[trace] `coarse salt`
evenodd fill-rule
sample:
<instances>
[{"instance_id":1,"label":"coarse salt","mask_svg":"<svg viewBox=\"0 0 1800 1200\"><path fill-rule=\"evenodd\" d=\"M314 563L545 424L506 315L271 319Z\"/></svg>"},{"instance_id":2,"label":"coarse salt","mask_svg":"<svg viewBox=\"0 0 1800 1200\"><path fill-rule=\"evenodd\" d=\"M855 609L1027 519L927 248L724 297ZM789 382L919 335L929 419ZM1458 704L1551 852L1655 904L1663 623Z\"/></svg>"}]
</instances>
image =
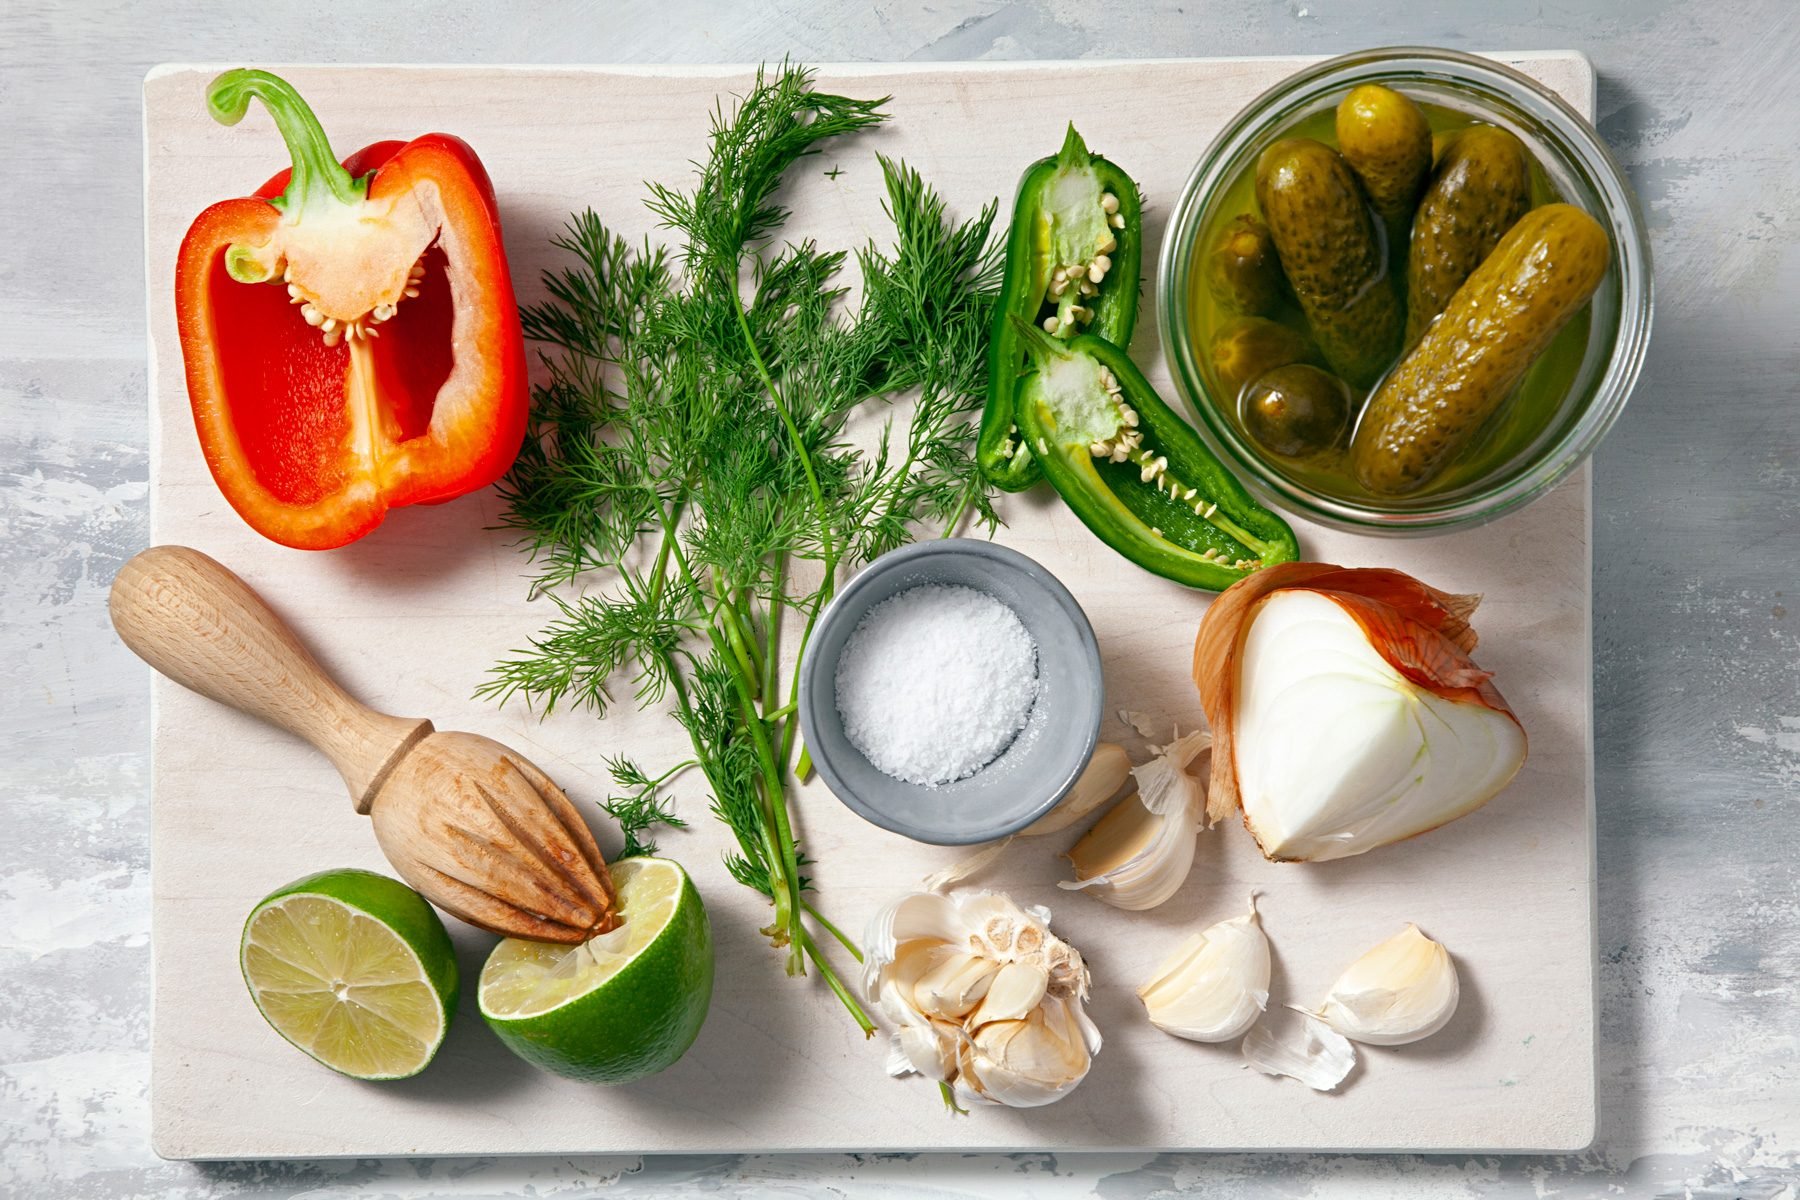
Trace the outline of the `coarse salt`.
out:
<instances>
[{"instance_id":1,"label":"coarse salt","mask_svg":"<svg viewBox=\"0 0 1800 1200\"><path fill-rule=\"evenodd\" d=\"M847 640L835 673L836 702L848 740L878 769L893 778L934 787L972 775L999 757L1027 725L1039 688L1036 644L1016 614L993 597L967 586L931 584L909 588L870 608Z\"/></svg>"}]
</instances>

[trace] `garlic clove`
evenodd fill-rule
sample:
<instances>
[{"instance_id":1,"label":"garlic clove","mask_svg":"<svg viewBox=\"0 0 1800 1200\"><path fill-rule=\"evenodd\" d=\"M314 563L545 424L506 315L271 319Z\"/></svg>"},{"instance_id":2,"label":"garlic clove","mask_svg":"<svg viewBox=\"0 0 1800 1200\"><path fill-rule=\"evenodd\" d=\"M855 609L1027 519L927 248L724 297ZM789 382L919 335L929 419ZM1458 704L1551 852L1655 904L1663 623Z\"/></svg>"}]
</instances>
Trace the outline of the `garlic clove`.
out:
<instances>
[{"instance_id":1,"label":"garlic clove","mask_svg":"<svg viewBox=\"0 0 1800 1200\"><path fill-rule=\"evenodd\" d=\"M1066 854L1076 873L1076 880L1059 882L1059 888L1084 891L1113 906L1132 911L1151 909L1172 897L1186 879L1194 860L1197 808L1159 814L1150 811L1135 791L1122 799Z\"/></svg>"},{"instance_id":2,"label":"garlic clove","mask_svg":"<svg viewBox=\"0 0 1800 1200\"><path fill-rule=\"evenodd\" d=\"M1285 1010L1264 1019L1248 1031L1239 1050L1247 1065L1264 1074L1293 1078L1318 1091L1330 1092L1343 1082L1355 1065L1356 1055L1351 1043L1319 1019L1308 1013Z\"/></svg>"},{"instance_id":3,"label":"garlic clove","mask_svg":"<svg viewBox=\"0 0 1800 1200\"><path fill-rule=\"evenodd\" d=\"M1131 764L1124 748L1114 743L1099 743L1087 766L1068 794L1055 808L1022 831L1024 836L1038 836L1059 831L1079 821L1117 793L1125 783L1131 771Z\"/></svg>"},{"instance_id":4,"label":"garlic clove","mask_svg":"<svg viewBox=\"0 0 1800 1200\"><path fill-rule=\"evenodd\" d=\"M961 1039L956 1025L940 1022L929 1022L924 1024L904 1026L896 1032L891 1048L887 1066L889 1075L894 1076L916 1073L940 1082L950 1079L954 1072Z\"/></svg>"},{"instance_id":5,"label":"garlic clove","mask_svg":"<svg viewBox=\"0 0 1800 1200\"><path fill-rule=\"evenodd\" d=\"M1189 936L1157 969L1151 980L1137 990L1152 1024L1172 1035L1193 1041L1212 1043L1229 1041L1246 1033L1267 1007L1272 964L1268 940L1260 925L1253 898L1248 912Z\"/></svg>"},{"instance_id":6,"label":"garlic clove","mask_svg":"<svg viewBox=\"0 0 1800 1200\"><path fill-rule=\"evenodd\" d=\"M864 992L874 998L881 989L881 966L894 962L902 943L917 941L960 944L964 931L958 908L950 899L933 892L910 893L877 911L871 918L865 933Z\"/></svg>"},{"instance_id":7,"label":"garlic clove","mask_svg":"<svg viewBox=\"0 0 1800 1200\"><path fill-rule=\"evenodd\" d=\"M1365 1044L1391 1046L1413 1043L1441 1030L1453 1016L1459 1002L1459 979L1453 960L1445 948L1409 923L1402 931L1371 949L1349 966L1332 986L1316 1015L1345 1037Z\"/></svg>"},{"instance_id":8,"label":"garlic clove","mask_svg":"<svg viewBox=\"0 0 1800 1200\"><path fill-rule=\"evenodd\" d=\"M1035 1010L1028 1019L993 1022L976 1030L958 1064L980 1098L1013 1107L1036 1107L1058 1100L1085 1078L1098 1045L1097 1031L1090 1037L1091 1022L1076 1018L1068 1001L1053 1001Z\"/></svg>"},{"instance_id":9,"label":"garlic clove","mask_svg":"<svg viewBox=\"0 0 1800 1200\"><path fill-rule=\"evenodd\" d=\"M922 975L912 990L915 1006L928 1017L958 1021L969 1014L984 997L1000 968L999 964L987 958L965 953L944 956L930 971Z\"/></svg>"},{"instance_id":10,"label":"garlic clove","mask_svg":"<svg viewBox=\"0 0 1800 1200\"><path fill-rule=\"evenodd\" d=\"M1048 988L1050 978L1048 968L1042 963L1013 962L1002 965L993 976L977 1011L972 1014L970 1021L971 1026L981 1026L991 1022L1025 1019L1042 1003Z\"/></svg>"}]
</instances>

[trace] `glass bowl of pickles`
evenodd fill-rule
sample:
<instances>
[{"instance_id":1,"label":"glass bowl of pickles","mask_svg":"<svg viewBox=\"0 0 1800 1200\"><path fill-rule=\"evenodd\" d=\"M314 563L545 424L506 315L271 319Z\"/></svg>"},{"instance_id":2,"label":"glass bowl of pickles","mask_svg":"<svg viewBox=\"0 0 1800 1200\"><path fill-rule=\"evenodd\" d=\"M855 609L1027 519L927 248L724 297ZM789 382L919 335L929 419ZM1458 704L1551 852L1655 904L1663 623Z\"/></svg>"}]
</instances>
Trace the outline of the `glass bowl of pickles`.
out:
<instances>
[{"instance_id":1,"label":"glass bowl of pickles","mask_svg":"<svg viewBox=\"0 0 1800 1200\"><path fill-rule=\"evenodd\" d=\"M1587 457L1620 413L1642 367L1652 314L1650 253L1643 222L1622 171L1589 123L1546 87L1504 64L1443 49L1390 48L1338 57L1297 73L1250 102L1206 149L1171 214L1158 283L1162 343L1173 375L1213 447L1271 501L1323 523L1365 532L1420 534L1473 525L1515 509L1549 490Z\"/></svg>"}]
</instances>

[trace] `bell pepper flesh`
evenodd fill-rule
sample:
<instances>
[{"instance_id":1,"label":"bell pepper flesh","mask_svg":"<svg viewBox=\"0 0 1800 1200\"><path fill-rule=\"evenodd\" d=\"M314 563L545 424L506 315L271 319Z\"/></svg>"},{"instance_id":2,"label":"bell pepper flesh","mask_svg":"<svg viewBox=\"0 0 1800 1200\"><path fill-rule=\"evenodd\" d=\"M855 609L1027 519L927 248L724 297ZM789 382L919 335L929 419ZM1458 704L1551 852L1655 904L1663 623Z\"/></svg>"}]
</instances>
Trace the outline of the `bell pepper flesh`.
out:
<instances>
[{"instance_id":1,"label":"bell pepper flesh","mask_svg":"<svg viewBox=\"0 0 1800 1200\"><path fill-rule=\"evenodd\" d=\"M1048 479L1071 509L1100 539L1141 568L1192 587L1219 592L1260 568L1299 557L1295 533L1282 518L1259 505L1208 450L1195 431L1163 402L1127 354L1102 338L1082 334L1063 342L1020 320L1015 325L1032 365L1018 390L1016 413L1021 431Z\"/></svg>"},{"instance_id":2,"label":"bell pepper flesh","mask_svg":"<svg viewBox=\"0 0 1800 1200\"><path fill-rule=\"evenodd\" d=\"M978 437L977 458L986 479L1005 491L1022 491L1042 476L1014 421L1014 396L1026 363L1024 348L1012 323L1015 317L1037 326L1052 314L1064 339L1083 329L1120 346L1129 345L1138 309L1142 252L1141 199L1134 181L1114 163L1090 152L1071 123L1060 153L1034 162L1021 178L1008 237L1004 278L990 339L988 396ZM1079 297L1079 279L1057 296L1051 294L1057 267L1091 262L1102 252L1111 261L1091 298ZM1092 314L1085 320L1071 320L1071 310L1078 303ZM1116 202L1116 212L1108 213L1101 205L1109 194Z\"/></svg>"},{"instance_id":3,"label":"bell pepper flesh","mask_svg":"<svg viewBox=\"0 0 1800 1200\"><path fill-rule=\"evenodd\" d=\"M189 393L203 454L222 493L247 523L277 542L309 550L341 546L370 532L394 506L442 502L493 483L509 467L523 441L528 400L525 357L492 185L470 147L448 134L376 143L337 163L309 110L287 84L262 72L240 71L221 76L208 91L214 115L230 124L255 96L269 105L296 161L249 197L215 203L194 220L182 245L176 271L176 303Z\"/></svg>"}]
</instances>

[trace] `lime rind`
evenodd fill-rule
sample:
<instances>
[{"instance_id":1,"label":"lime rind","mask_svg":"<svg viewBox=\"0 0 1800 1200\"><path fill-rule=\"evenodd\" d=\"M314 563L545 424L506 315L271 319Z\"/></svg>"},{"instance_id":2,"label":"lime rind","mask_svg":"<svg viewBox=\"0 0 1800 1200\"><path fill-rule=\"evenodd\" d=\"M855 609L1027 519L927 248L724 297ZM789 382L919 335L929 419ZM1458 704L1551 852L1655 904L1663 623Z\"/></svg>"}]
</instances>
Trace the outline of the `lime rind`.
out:
<instances>
[{"instance_id":1,"label":"lime rind","mask_svg":"<svg viewBox=\"0 0 1800 1200\"><path fill-rule=\"evenodd\" d=\"M483 1019L512 1052L541 1068L587 1082L618 1084L652 1075L676 1062L697 1039L710 1005L714 968L710 924L699 894L679 866L667 860L631 858L612 865L622 926L579 947L553 946L508 939L495 948L483 970L477 996Z\"/></svg>"}]
</instances>

